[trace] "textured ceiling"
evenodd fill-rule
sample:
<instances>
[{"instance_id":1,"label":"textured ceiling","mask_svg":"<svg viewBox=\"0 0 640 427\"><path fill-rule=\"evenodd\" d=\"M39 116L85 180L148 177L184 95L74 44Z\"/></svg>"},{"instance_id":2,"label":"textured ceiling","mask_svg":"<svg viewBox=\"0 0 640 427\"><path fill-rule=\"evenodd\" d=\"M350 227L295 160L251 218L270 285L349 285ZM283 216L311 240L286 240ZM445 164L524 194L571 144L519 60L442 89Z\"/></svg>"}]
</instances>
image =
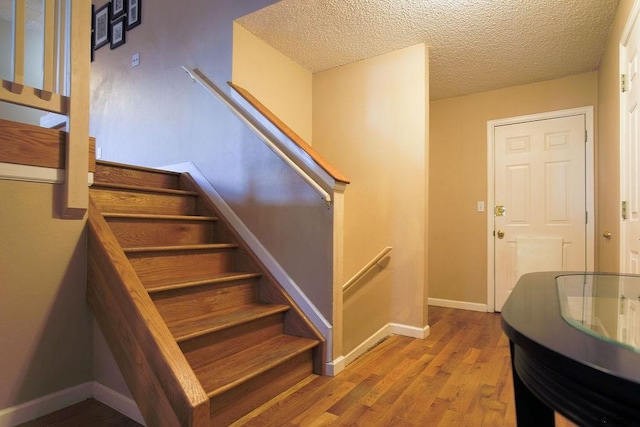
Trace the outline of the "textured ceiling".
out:
<instances>
[{"instance_id":1,"label":"textured ceiling","mask_svg":"<svg viewBox=\"0 0 640 427\"><path fill-rule=\"evenodd\" d=\"M273 5L238 19L240 25L311 72L321 71L423 42L430 47L430 96L433 100L551 79L598 69L616 9L619 0L282 0Z\"/></svg>"}]
</instances>

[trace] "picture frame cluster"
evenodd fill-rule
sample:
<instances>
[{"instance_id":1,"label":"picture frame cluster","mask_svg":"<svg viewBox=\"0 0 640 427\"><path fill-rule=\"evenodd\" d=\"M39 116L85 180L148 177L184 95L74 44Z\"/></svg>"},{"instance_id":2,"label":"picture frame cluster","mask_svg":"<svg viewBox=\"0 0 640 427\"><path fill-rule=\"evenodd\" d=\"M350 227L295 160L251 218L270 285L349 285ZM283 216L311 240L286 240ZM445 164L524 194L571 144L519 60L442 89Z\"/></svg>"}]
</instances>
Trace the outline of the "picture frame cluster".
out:
<instances>
[{"instance_id":1,"label":"picture frame cluster","mask_svg":"<svg viewBox=\"0 0 640 427\"><path fill-rule=\"evenodd\" d=\"M98 8L92 7L92 52L108 44L110 45L110 49L114 49L126 43L126 32L141 24L141 4L142 0L111 0Z\"/></svg>"}]
</instances>

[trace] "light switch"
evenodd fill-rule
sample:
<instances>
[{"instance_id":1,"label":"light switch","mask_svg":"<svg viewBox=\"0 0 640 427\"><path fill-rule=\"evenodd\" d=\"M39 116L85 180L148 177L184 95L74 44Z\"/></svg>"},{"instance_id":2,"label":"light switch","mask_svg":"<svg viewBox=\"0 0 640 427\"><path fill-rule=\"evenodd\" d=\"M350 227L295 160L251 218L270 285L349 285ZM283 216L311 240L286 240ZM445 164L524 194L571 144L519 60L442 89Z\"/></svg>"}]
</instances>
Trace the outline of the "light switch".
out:
<instances>
[{"instance_id":1,"label":"light switch","mask_svg":"<svg viewBox=\"0 0 640 427\"><path fill-rule=\"evenodd\" d=\"M484 212L485 210L485 202L483 201L478 201L477 204L477 212Z\"/></svg>"}]
</instances>

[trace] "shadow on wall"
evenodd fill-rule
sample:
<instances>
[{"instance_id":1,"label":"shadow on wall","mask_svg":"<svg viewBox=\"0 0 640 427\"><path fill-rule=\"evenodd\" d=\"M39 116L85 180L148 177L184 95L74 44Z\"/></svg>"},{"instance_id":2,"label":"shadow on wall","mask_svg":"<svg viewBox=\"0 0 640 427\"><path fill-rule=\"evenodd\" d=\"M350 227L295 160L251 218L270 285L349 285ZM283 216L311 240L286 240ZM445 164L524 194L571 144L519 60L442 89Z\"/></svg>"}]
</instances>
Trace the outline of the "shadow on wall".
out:
<instances>
[{"instance_id":1,"label":"shadow on wall","mask_svg":"<svg viewBox=\"0 0 640 427\"><path fill-rule=\"evenodd\" d=\"M0 311L0 316L6 328L0 338L0 350L3 361L3 384L0 388L0 407L10 407L88 382L92 380L92 317L85 300L86 278L86 229L82 229L84 222L50 219L59 224L50 235L44 235L40 229L40 244L32 238L27 245L15 245L10 251L29 260L19 268L32 270L8 272L8 283L3 283L2 299L7 308ZM61 193L55 185L52 209L55 213L59 205L58 198ZM51 262L66 262L66 266L45 264ZM24 238L28 239L35 234L26 231ZM22 226L25 222L15 221L15 225ZM76 237L75 241L68 240L70 235ZM29 185L47 186L51 184L29 184ZM80 228L80 234L70 234ZM57 247L55 241L61 242Z\"/></svg>"}]
</instances>

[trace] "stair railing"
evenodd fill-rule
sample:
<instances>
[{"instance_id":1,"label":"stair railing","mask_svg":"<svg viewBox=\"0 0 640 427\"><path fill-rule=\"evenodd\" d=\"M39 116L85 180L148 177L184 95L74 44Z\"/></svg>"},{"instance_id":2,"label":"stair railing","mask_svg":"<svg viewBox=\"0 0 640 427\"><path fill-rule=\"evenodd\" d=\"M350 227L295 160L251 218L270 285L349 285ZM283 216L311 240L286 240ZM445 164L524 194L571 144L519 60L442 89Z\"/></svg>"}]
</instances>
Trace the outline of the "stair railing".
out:
<instances>
[{"instance_id":1,"label":"stair railing","mask_svg":"<svg viewBox=\"0 0 640 427\"><path fill-rule=\"evenodd\" d=\"M377 265L379 266L383 258L392 250L392 246L387 246L381 251L370 261L360 270L346 282L343 286L343 291L345 292L348 290L364 276L368 272L375 266Z\"/></svg>"},{"instance_id":2,"label":"stair railing","mask_svg":"<svg viewBox=\"0 0 640 427\"><path fill-rule=\"evenodd\" d=\"M26 46L26 28L29 15L26 0L13 0L13 46L11 59L12 69L10 79L3 79L0 86L0 100L10 103L68 116L67 139L65 158L65 172L63 218L82 218L88 206L88 190L89 124L89 90L91 23L91 3L86 1L76 1L72 4L71 0L43 0L43 37L44 55L41 70L28 70L43 77L38 87L25 84L25 76L28 53Z\"/></svg>"},{"instance_id":3,"label":"stair railing","mask_svg":"<svg viewBox=\"0 0 640 427\"><path fill-rule=\"evenodd\" d=\"M342 357L342 324L343 298L342 281L344 218L344 192L349 180L336 170L306 143L257 100L246 91L230 82L230 85L239 96L230 96L213 83L200 70L182 66L183 70L187 73L194 83L198 83L206 90L220 100L266 144L302 177L313 188L319 193L332 213L332 228L326 232L331 233L332 249L332 280L331 284L333 297L330 327L324 330L319 323L314 323L323 334L327 342L327 371L331 376L339 372ZM292 297L301 306L305 306L306 296L295 292ZM287 291L291 293L293 287L287 287ZM318 313L317 318L323 317Z\"/></svg>"},{"instance_id":4,"label":"stair railing","mask_svg":"<svg viewBox=\"0 0 640 427\"><path fill-rule=\"evenodd\" d=\"M288 155L282 150L277 142L278 139L268 130L254 119L246 110L232 99L227 96L221 89L212 82L201 72L197 69L193 69L184 66L182 67L193 81L198 83L211 94L215 96L221 101L241 120L275 153L289 166L306 182L319 193L329 208L332 202L332 196L313 178Z\"/></svg>"}]
</instances>

